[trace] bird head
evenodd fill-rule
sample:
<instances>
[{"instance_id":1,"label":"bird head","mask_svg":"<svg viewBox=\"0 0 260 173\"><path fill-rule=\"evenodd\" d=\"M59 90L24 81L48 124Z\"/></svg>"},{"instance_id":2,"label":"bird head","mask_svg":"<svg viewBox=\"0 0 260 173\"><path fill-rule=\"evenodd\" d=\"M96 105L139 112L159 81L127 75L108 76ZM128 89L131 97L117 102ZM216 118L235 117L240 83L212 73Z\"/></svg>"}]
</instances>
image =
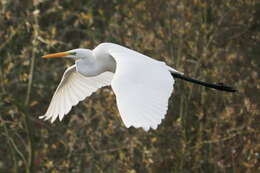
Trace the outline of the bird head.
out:
<instances>
[{"instance_id":1,"label":"bird head","mask_svg":"<svg viewBox=\"0 0 260 173\"><path fill-rule=\"evenodd\" d=\"M88 49L78 48L79 49L74 49L64 52L62 52L50 54L43 56L41 57L44 58L71 58L76 60L79 59L83 59L88 57L93 56L92 51Z\"/></svg>"}]
</instances>

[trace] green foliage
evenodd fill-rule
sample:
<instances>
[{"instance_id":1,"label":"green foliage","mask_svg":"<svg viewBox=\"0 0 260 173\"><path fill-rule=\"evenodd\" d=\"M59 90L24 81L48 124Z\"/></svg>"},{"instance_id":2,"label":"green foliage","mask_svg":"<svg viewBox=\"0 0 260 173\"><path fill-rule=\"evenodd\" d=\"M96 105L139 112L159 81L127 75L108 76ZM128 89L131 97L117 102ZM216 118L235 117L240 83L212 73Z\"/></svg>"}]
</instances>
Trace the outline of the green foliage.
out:
<instances>
[{"instance_id":1,"label":"green foliage","mask_svg":"<svg viewBox=\"0 0 260 173\"><path fill-rule=\"evenodd\" d=\"M107 173L126 172L130 173L145 172L258 172L260 159L260 116L259 70L260 64L260 3L256 0L214 0L210 1L196 0L161 0L90 0L86 1L72 0L26 0L22 1L8 0L0 0L0 7L0 172L68 172L72 173L93 172ZM62 123L58 122L51 124L36 118L46 111L52 95L66 67L74 63L68 60L44 60L39 57L47 53L69 50L77 47L92 48L102 42L112 42L124 45L157 59L161 60L190 76L203 80L212 82L216 81L235 86L239 91L233 94L220 92L176 80L175 92L170 100L168 114L158 129L145 132L141 129L126 129L122 123L117 110L114 95L109 87L100 90L74 108Z\"/></svg>"}]
</instances>

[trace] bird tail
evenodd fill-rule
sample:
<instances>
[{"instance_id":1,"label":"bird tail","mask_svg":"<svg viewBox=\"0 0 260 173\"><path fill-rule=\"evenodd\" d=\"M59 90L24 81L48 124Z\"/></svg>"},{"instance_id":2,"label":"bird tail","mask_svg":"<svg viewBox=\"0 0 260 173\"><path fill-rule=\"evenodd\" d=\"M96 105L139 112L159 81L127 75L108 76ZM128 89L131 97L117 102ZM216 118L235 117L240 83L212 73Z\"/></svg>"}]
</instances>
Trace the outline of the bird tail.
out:
<instances>
[{"instance_id":1,"label":"bird tail","mask_svg":"<svg viewBox=\"0 0 260 173\"><path fill-rule=\"evenodd\" d=\"M170 74L175 74L184 75L184 73L180 72L169 66L167 66L168 70L172 73Z\"/></svg>"},{"instance_id":2,"label":"bird tail","mask_svg":"<svg viewBox=\"0 0 260 173\"><path fill-rule=\"evenodd\" d=\"M223 83L219 83L215 84L210 83L201 81L188 77L184 76L183 73L181 73L175 70L174 71L170 70L171 73L174 78L176 78L190 82L201 85L206 87L213 88L217 90L229 92L236 92L237 90L232 87L224 85Z\"/></svg>"}]
</instances>

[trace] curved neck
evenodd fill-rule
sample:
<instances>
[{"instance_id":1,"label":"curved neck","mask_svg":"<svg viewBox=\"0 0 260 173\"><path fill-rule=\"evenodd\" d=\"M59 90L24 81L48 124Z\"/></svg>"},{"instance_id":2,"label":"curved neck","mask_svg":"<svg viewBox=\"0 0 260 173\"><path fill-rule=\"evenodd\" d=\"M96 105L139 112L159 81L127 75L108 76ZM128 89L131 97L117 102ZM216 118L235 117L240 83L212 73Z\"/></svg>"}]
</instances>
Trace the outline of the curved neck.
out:
<instances>
[{"instance_id":1,"label":"curved neck","mask_svg":"<svg viewBox=\"0 0 260 173\"><path fill-rule=\"evenodd\" d=\"M97 61L97 60L93 54L92 56L88 56L87 58L80 59L75 62L77 71L83 75L87 77L97 76L98 75L104 72L103 68L100 65Z\"/></svg>"}]
</instances>

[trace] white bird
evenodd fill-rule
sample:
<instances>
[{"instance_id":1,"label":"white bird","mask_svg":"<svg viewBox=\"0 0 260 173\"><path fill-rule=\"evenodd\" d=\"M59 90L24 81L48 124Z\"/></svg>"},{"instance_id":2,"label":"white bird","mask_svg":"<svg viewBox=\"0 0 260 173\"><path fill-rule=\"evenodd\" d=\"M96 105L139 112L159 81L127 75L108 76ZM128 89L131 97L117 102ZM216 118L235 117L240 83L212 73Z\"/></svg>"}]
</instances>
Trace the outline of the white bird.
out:
<instances>
[{"instance_id":1,"label":"white bird","mask_svg":"<svg viewBox=\"0 0 260 173\"><path fill-rule=\"evenodd\" d=\"M163 62L153 59L138 52L116 44L110 43L102 43L92 50L79 48L64 52L51 54L42 57L45 58L56 58L61 57L75 59L75 64L66 70L59 85L56 90L53 96L47 111L44 115L39 117L54 122L58 117L61 122L65 114L68 114L72 107L89 96L98 89L105 86L111 85L116 97L117 106L123 122L126 127L134 126L135 128L142 127L145 131L151 128L156 129L161 122L167 112L169 98L173 90L174 81L173 77L182 79L209 87L221 90L234 92L235 90L222 84L210 84L186 77L180 72L170 67Z\"/></svg>"}]
</instances>

